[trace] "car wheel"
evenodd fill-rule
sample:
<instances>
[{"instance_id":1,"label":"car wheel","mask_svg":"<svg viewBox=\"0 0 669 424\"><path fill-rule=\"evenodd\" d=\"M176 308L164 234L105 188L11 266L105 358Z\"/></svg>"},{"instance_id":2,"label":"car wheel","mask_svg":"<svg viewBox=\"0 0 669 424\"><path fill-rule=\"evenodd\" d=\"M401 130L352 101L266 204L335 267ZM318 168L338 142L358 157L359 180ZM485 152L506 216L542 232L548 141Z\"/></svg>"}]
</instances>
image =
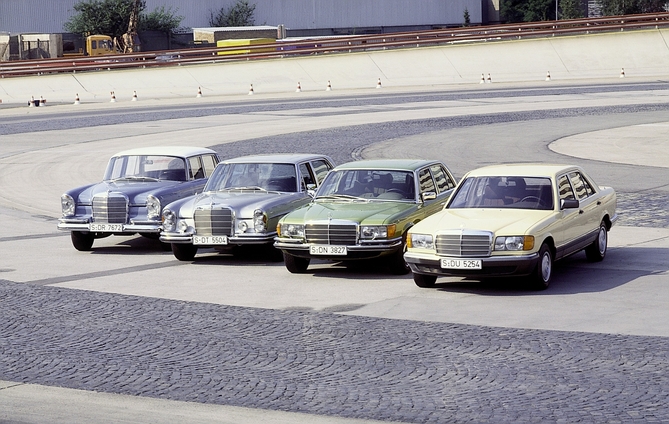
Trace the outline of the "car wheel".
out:
<instances>
[{"instance_id":1,"label":"car wheel","mask_svg":"<svg viewBox=\"0 0 669 424\"><path fill-rule=\"evenodd\" d=\"M88 232L72 231L71 234L71 240L73 245L76 250L81 251L90 251L92 247L94 240L94 235Z\"/></svg>"},{"instance_id":2,"label":"car wheel","mask_svg":"<svg viewBox=\"0 0 669 424\"><path fill-rule=\"evenodd\" d=\"M552 277L553 261L553 255L551 250L548 245L543 243L539 252L539 261L532 275L530 276L532 287L537 290L544 290L548 288Z\"/></svg>"},{"instance_id":3,"label":"car wheel","mask_svg":"<svg viewBox=\"0 0 669 424\"><path fill-rule=\"evenodd\" d=\"M390 265L389 267L392 274L397 275L405 275L410 272L410 268L404 259L404 254L407 249L407 245L405 239L401 249L389 256Z\"/></svg>"},{"instance_id":4,"label":"car wheel","mask_svg":"<svg viewBox=\"0 0 669 424\"><path fill-rule=\"evenodd\" d=\"M191 261L194 259L198 249L196 246L189 244L180 244L172 243L171 248L174 255L178 260L183 261Z\"/></svg>"},{"instance_id":5,"label":"car wheel","mask_svg":"<svg viewBox=\"0 0 669 424\"><path fill-rule=\"evenodd\" d=\"M414 273L413 276L414 281L417 286L422 288L426 288L434 286L437 278L438 277L434 275L430 275L420 274Z\"/></svg>"},{"instance_id":6,"label":"car wheel","mask_svg":"<svg viewBox=\"0 0 669 424\"><path fill-rule=\"evenodd\" d=\"M602 261L605 258L607 250L608 236L606 224L602 221L600 225L597 237L592 244L586 247L585 251L587 259L594 262Z\"/></svg>"},{"instance_id":7,"label":"car wheel","mask_svg":"<svg viewBox=\"0 0 669 424\"><path fill-rule=\"evenodd\" d=\"M310 258L302 258L291 255L284 252L283 255L285 265L288 271L292 273L304 273L307 269L310 262Z\"/></svg>"}]
</instances>

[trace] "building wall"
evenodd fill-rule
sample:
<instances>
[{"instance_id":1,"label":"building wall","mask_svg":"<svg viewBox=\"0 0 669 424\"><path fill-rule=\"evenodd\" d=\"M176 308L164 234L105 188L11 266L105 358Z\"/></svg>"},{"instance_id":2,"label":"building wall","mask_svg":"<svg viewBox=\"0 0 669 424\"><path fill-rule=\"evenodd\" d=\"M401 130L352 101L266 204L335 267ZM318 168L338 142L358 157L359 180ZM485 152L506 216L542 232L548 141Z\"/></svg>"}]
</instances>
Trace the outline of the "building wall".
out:
<instances>
[{"instance_id":1,"label":"building wall","mask_svg":"<svg viewBox=\"0 0 669 424\"><path fill-rule=\"evenodd\" d=\"M254 17L256 25L276 25L284 24L288 30L376 27L461 25L464 20L464 9L468 10L472 25L488 21L483 15L484 7L481 5L489 0L250 0L249 3L256 5ZM63 25L74 13L73 6L81 0L0 0L0 31L15 33L35 32L42 33L64 32ZM223 7L227 8L235 4L237 0L192 0L188 2L181 0L146 0L147 13L162 6L185 18L182 22L183 27L207 27L212 13L216 13Z\"/></svg>"}]
</instances>

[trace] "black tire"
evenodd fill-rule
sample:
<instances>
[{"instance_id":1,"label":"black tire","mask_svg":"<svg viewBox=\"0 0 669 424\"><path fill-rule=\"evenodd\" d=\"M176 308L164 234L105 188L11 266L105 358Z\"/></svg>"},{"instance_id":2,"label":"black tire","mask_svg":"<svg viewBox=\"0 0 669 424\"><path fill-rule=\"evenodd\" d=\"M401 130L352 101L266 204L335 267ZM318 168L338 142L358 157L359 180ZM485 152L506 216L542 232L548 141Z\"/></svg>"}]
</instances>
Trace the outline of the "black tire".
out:
<instances>
[{"instance_id":1,"label":"black tire","mask_svg":"<svg viewBox=\"0 0 669 424\"><path fill-rule=\"evenodd\" d=\"M403 243L401 249L389 256L389 268L391 273L395 275L405 275L409 273L410 269L408 265L404 259L404 254L407 250L406 239L403 239Z\"/></svg>"},{"instance_id":2,"label":"black tire","mask_svg":"<svg viewBox=\"0 0 669 424\"><path fill-rule=\"evenodd\" d=\"M181 261L191 261L194 259L198 249L197 247L191 244L180 244L172 243L171 248L175 258Z\"/></svg>"},{"instance_id":3,"label":"black tire","mask_svg":"<svg viewBox=\"0 0 669 424\"><path fill-rule=\"evenodd\" d=\"M553 254L549 246L545 243L543 243L539 252L539 261L534 271L530 276L530 283L532 288L536 290L544 290L548 288L552 277L553 263Z\"/></svg>"},{"instance_id":4,"label":"black tire","mask_svg":"<svg viewBox=\"0 0 669 424\"><path fill-rule=\"evenodd\" d=\"M418 287L425 288L433 287L434 286L436 282L437 276L433 275L429 275L413 273L413 279L415 283Z\"/></svg>"},{"instance_id":5,"label":"black tire","mask_svg":"<svg viewBox=\"0 0 669 424\"><path fill-rule=\"evenodd\" d=\"M306 272L310 262L310 258L302 258L291 255L284 252L283 257L285 265L288 271L292 273L302 273Z\"/></svg>"},{"instance_id":6,"label":"black tire","mask_svg":"<svg viewBox=\"0 0 669 424\"><path fill-rule=\"evenodd\" d=\"M602 221L599 228L598 234L596 238L591 245L587 246L585 249L586 256L589 261L596 262L602 261L606 256L608 240L608 234L606 224Z\"/></svg>"},{"instance_id":7,"label":"black tire","mask_svg":"<svg viewBox=\"0 0 669 424\"><path fill-rule=\"evenodd\" d=\"M72 231L71 234L71 240L73 245L76 250L81 251L90 251L92 247L94 240L94 235L88 232Z\"/></svg>"}]
</instances>

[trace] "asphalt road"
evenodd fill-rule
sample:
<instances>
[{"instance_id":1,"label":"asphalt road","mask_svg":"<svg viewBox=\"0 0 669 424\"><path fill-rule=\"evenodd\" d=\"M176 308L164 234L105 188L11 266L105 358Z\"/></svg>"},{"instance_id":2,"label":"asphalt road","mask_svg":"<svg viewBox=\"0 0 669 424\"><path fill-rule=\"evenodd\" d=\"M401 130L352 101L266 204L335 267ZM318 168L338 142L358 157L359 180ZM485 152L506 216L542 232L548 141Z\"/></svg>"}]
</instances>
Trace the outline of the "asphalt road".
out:
<instances>
[{"instance_id":1,"label":"asphalt road","mask_svg":"<svg viewBox=\"0 0 669 424\"><path fill-rule=\"evenodd\" d=\"M109 105L63 106L0 110L0 218L5 225L0 237L0 402L0 422L227 422L346 422L350 419L410 422L604 422L667 421L669 300L669 171L653 162L669 155L662 129L669 109L669 93L665 83L621 84L585 86L499 87L452 92L407 92L312 94L303 97L231 98ZM315 264L306 275L290 275L283 266L252 254L236 257L204 251L193 263L179 262L148 239L112 237L96 241L93 252L75 252L67 235L55 231L60 192L99 179L110 154L128 147L162 144L212 145L224 158L259 152L323 152L340 162L365 157L425 157L443 159L458 178L474 166L511 161L566 162L582 164L600 184L613 185L619 193L620 223L610 233L610 250L604 263L591 264L578 254L558 265L552 286L546 292L528 292L513 279L489 283L442 277L434 290L417 289L409 276L390 276L379 263L350 268L330 263ZM636 128L651 129L646 137L629 141Z\"/></svg>"}]
</instances>

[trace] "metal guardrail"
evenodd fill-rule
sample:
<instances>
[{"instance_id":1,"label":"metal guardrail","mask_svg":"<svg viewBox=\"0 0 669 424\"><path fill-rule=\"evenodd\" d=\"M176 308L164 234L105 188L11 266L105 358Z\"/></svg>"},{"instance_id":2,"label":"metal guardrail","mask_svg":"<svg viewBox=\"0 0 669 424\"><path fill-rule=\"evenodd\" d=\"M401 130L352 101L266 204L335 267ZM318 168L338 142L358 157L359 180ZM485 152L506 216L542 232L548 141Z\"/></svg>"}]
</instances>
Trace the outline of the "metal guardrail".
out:
<instances>
[{"instance_id":1,"label":"metal guardrail","mask_svg":"<svg viewBox=\"0 0 669 424\"><path fill-rule=\"evenodd\" d=\"M277 58L298 55L312 55L356 52L362 51L422 47L440 45L573 35L669 27L669 13L615 16L582 19L454 28L373 35L320 38L290 42L279 41L269 44L213 48L198 48L88 57L62 58L0 62L0 78L55 73L74 73L84 71L173 66ZM249 53L239 53L240 49Z\"/></svg>"}]
</instances>

